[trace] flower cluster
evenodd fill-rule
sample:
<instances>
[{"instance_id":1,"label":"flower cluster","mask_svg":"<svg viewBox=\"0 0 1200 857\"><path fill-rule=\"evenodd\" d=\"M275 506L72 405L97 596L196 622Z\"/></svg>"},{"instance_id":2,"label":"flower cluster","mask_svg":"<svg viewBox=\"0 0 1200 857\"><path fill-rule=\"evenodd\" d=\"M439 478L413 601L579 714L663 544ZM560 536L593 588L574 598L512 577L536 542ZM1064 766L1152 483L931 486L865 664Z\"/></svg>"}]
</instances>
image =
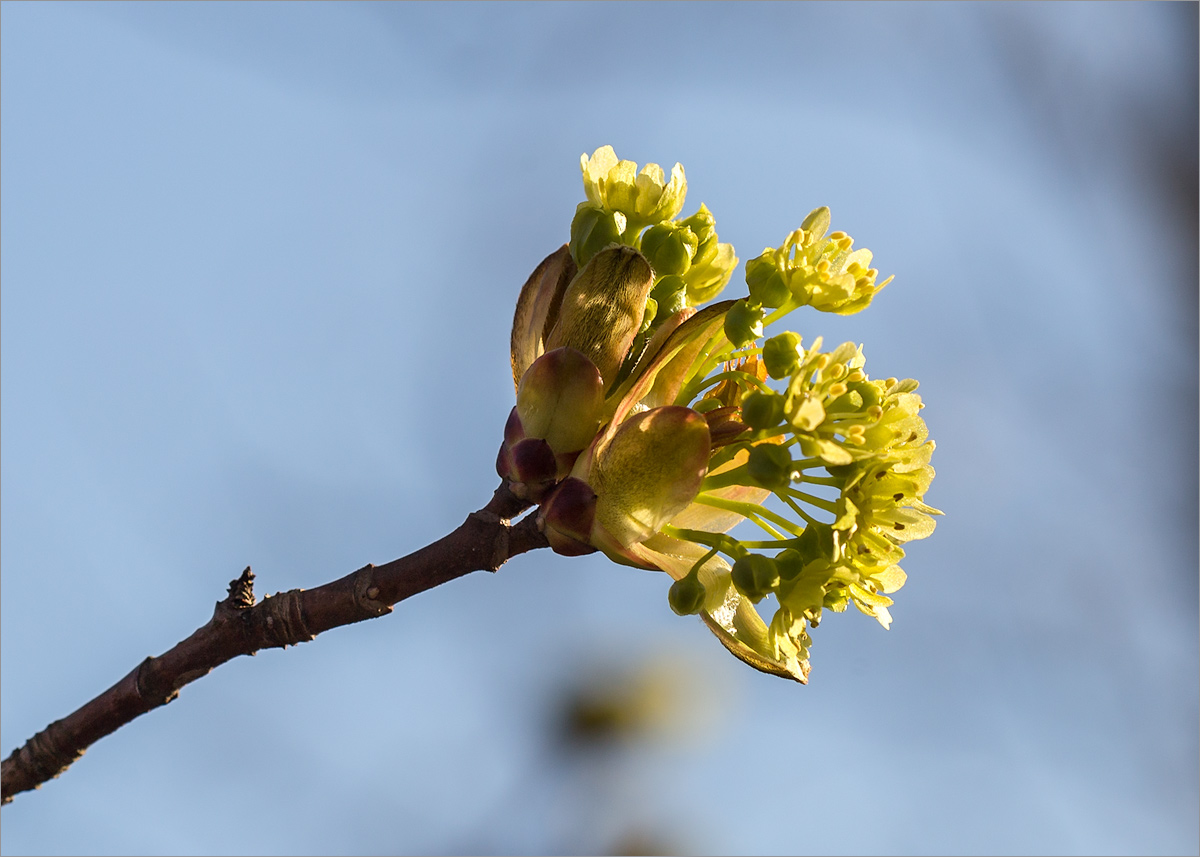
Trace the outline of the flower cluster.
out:
<instances>
[{"instance_id":1,"label":"flower cluster","mask_svg":"<svg viewBox=\"0 0 1200 857\"><path fill-rule=\"evenodd\" d=\"M571 240L539 265L518 297L510 353L518 401L507 423L496 469L516 494L538 504L538 522L555 552L571 556L600 550L617 562L666 572L673 578L667 600L677 615L699 615L730 652L760 670L800 681L808 679L810 635L826 608L842 612L850 603L888 627L890 596L904 583L903 544L930 535L936 510L922 502L933 476L932 450L914 380L870 380L861 348L849 342L825 353L818 337L808 349L792 331L764 338L765 327L801 305L848 315L867 306L881 287L868 250L855 250L845 233L828 233L829 210L819 207L778 247L747 263L748 297L697 307L722 291L738 261L731 246L719 242L707 207L680 221L687 181L677 164L668 183L661 167L618 160L609 146L581 162L586 195L572 223ZM745 522L759 529L759 538L735 538L729 531ZM765 602L776 606L769 623L756 609Z\"/></svg>"}]
</instances>

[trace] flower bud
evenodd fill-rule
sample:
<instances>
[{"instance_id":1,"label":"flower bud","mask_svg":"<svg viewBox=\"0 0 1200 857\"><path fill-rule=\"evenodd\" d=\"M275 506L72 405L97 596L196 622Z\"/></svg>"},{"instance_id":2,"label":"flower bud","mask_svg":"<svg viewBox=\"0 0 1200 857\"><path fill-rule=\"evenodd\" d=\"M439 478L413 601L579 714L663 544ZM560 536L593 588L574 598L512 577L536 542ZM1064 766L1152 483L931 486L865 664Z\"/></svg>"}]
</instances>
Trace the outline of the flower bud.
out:
<instances>
[{"instance_id":1,"label":"flower bud","mask_svg":"<svg viewBox=\"0 0 1200 857\"><path fill-rule=\"evenodd\" d=\"M668 275L659 278L650 292L650 297L657 302L658 313L664 318L674 315L684 309L687 305L687 296L686 283L682 277L675 275Z\"/></svg>"},{"instance_id":2,"label":"flower bud","mask_svg":"<svg viewBox=\"0 0 1200 857\"><path fill-rule=\"evenodd\" d=\"M746 299L740 299L732 305L725 316L724 325L724 332L730 342L739 347L753 341L763 334L763 322L764 312L761 306L750 302Z\"/></svg>"},{"instance_id":3,"label":"flower bud","mask_svg":"<svg viewBox=\"0 0 1200 857\"><path fill-rule=\"evenodd\" d=\"M815 522L807 525L797 541L795 549L805 563L816 559L835 560L839 550L831 525Z\"/></svg>"},{"instance_id":4,"label":"flower bud","mask_svg":"<svg viewBox=\"0 0 1200 857\"><path fill-rule=\"evenodd\" d=\"M750 427L756 429L766 429L775 427L782 422L784 415L784 404L783 397L771 392L761 391L753 391L744 397L741 402L742 420Z\"/></svg>"},{"instance_id":5,"label":"flower bud","mask_svg":"<svg viewBox=\"0 0 1200 857\"><path fill-rule=\"evenodd\" d=\"M512 446L525 437L525 432L516 407L511 410L504 429L504 441L506 446Z\"/></svg>"},{"instance_id":6,"label":"flower bud","mask_svg":"<svg viewBox=\"0 0 1200 857\"><path fill-rule=\"evenodd\" d=\"M508 456L509 472L507 476L513 484L513 494L531 500L536 500L557 480L558 464L554 452L545 440L538 438L525 438L510 448Z\"/></svg>"},{"instance_id":7,"label":"flower bud","mask_svg":"<svg viewBox=\"0 0 1200 857\"><path fill-rule=\"evenodd\" d=\"M595 364L606 387L612 384L641 325L653 278L653 271L643 255L633 248L614 245L596 253L576 276L564 293L557 322L546 342L547 350L567 346L579 351Z\"/></svg>"},{"instance_id":8,"label":"flower bud","mask_svg":"<svg viewBox=\"0 0 1200 857\"><path fill-rule=\"evenodd\" d=\"M774 559L758 554L748 554L734 562L731 574L733 585L755 604L779 586L780 576Z\"/></svg>"},{"instance_id":9,"label":"flower bud","mask_svg":"<svg viewBox=\"0 0 1200 857\"><path fill-rule=\"evenodd\" d=\"M715 228L715 219L710 210L702 203L698 211L694 214L677 222L679 227L685 227L692 231L698 239L699 245L697 255L694 260L697 264L710 261L716 252L717 234Z\"/></svg>"},{"instance_id":10,"label":"flower bud","mask_svg":"<svg viewBox=\"0 0 1200 857\"><path fill-rule=\"evenodd\" d=\"M761 443L751 448L746 465L749 475L764 488L773 489L785 487L790 484L793 470L793 462L788 450L777 444L771 443Z\"/></svg>"},{"instance_id":11,"label":"flower bud","mask_svg":"<svg viewBox=\"0 0 1200 857\"><path fill-rule=\"evenodd\" d=\"M560 347L546 353L533 362L523 376L518 388L516 410L523 434L528 438L544 438L553 454L578 452L590 443L599 427L603 403L603 383L599 372L591 360L573 348Z\"/></svg>"},{"instance_id":12,"label":"flower bud","mask_svg":"<svg viewBox=\"0 0 1200 857\"><path fill-rule=\"evenodd\" d=\"M692 615L699 613L704 604L706 594L704 586L695 574L689 574L688 576L673 582L669 590L668 599L672 611L681 616Z\"/></svg>"},{"instance_id":13,"label":"flower bud","mask_svg":"<svg viewBox=\"0 0 1200 857\"><path fill-rule=\"evenodd\" d=\"M699 243L686 276L689 303L694 306L713 299L723 290L738 262L732 244L718 242L714 217L705 205L701 204L700 209L693 215L679 222L680 226L687 227L696 235Z\"/></svg>"},{"instance_id":14,"label":"flower bud","mask_svg":"<svg viewBox=\"0 0 1200 857\"><path fill-rule=\"evenodd\" d=\"M746 269L746 280L751 298L766 307L776 308L781 306L792 296L786 280L775 262L773 252L769 251L747 262Z\"/></svg>"},{"instance_id":15,"label":"flower bud","mask_svg":"<svg viewBox=\"0 0 1200 857\"><path fill-rule=\"evenodd\" d=\"M692 259L696 253L699 242L695 234L686 227L680 227L673 223L662 223L649 227L642 236L640 246L655 271L661 274L684 275L690 267Z\"/></svg>"},{"instance_id":16,"label":"flower bud","mask_svg":"<svg viewBox=\"0 0 1200 857\"><path fill-rule=\"evenodd\" d=\"M495 466L498 474L502 479L510 479L512 470L511 454L507 443L501 443L498 453Z\"/></svg>"},{"instance_id":17,"label":"flower bud","mask_svg":"<svg viewBox=\"0 0 1200 857\"><path fill-rule=\"evenodd\" d=\"M542 504L537 514L538 526L555 552L567 556L576 556L591 553L597 550L589 543L596 509L596 494L586 482L569 476L553 490Z\"/></svg>"},{"instance_id":18,"label":"flower bud","mask_svg":"<svg viewBox=\"0 0 1200 857\"><path fill-rule=\"evenodd\" d=\"M790 376L797 366L802 355L801 338L797 333L787 331L767 340L764 345L762 355L768 373L772 378L780 379Z\"/></svg>"},{"instance_id":19,"label":"flower bud","mask_svg":"<svg viewBox=\"0 0 1200 857\"><path fill-rule=\"evenodd\" d=\"M597 252L614 243L620 243L627 224L625 214L608 210L594 204L585 202L579 204L570 229L570 254L579 266L585 265Z\"/></svg>"}]
</instances>

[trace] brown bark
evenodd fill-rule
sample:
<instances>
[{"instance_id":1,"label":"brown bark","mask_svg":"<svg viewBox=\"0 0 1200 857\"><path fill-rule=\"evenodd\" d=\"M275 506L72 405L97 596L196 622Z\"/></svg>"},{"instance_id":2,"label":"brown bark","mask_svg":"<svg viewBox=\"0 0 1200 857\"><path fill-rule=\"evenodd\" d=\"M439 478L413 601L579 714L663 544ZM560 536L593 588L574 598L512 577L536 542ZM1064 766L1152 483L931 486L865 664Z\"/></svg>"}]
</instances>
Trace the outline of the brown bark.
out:
<instances>
[{"instance_id":1,"label":"brown bark","mask_svg":"<svg viewBox=\"0 0 1200 857\"><path fill-rule=\"evenodd\" d=\"M311 590L292 590L255 601L251 568L229 584L229 596L218 602L211 620L162 655L145 659L120 681L72 713L36 734L0 764L3 803L9 803L17 793L35 788L66 770L91 744L148 711L176 699L179 689L233 658L267 648L282 647L312 640L317 634L333 628L385 615L401 600L477 570L496 571L508 558L547 544L532 514L513 526L509 521L530 506L502 485L484 509L471 514L461 526L443 538L411 554L378 567L369 564L337 580Z\"/></svg>"}]
</instances>

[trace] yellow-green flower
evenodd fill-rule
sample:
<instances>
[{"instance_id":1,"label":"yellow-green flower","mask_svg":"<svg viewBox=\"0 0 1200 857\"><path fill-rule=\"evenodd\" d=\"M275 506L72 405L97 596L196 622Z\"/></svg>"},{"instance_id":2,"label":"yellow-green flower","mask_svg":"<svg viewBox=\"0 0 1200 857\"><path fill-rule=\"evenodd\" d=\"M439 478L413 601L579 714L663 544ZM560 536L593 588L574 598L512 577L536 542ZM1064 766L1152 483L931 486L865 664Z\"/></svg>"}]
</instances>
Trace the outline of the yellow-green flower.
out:
<instances>
[{"instance_id":1,"label":"yellow-green flower","mask_svg":"<svg viewBox=\"0 0 1200 857\"><path fill-rule=\"evenodd\" d=\"M865 249L853 250L853 239L844 232L837 231L827 234L830 218L829 208L821 207L811 212L800 227L789 234L780 248L766 248L761 255L747 262L746 278L751 298L761 305L769 307L792 307L808 305L818 310L840 314L853 314L866 307L878 291L891 282L891 277L877 283L878 271L871 267L872 253Z\"/></svg>"},{"instance_id":2,"label":"yellow-green flower","mask_svg":"<svg viewBox=\"0 0 1200 857\"><path fill-rule=\"evenodd\" d=\"M703 203L697 212L678 223L697 235L698 245L685 278L687 286L688 302L695 307L716 298L725 287L738 263L732 244L719 242L715 227L715 219Z\"/></svg>"},{"instance_id":3,"label":"yellow-green flower","mask_svg":"<svg viewBox=\"0 0 1200 857\"><path fill-rule=\"evenodd\" d=\"M829 209L817 208L784 243L747 264L747 297L696 308L721 290L737 260L730 245L718 243L708 208L677 222L686 186L679 166L668 184L654 164L640 172L606 146L582 161L587 200L577 211L571 242L546 259L524 286L514 320L511 355L518 404L509 420L497 467L517 493L539 503L538 522L555 552L571 556L598 550L619 563L666 571L673 580L667 600L678 615L699 615L728 650L759 670L806 682L811 634L826 608L843 611L850 603L888 627L892 594L904 584L903 545L931 534L936 511L923 500L934 474L929 462L932 450L914 381L869 380L861 347L848 343L823 353L819 337L807 349L797 333L786 332L762 341L765 326L802 305L847 314L865 307L880 287L867 250L854 251L848 235L829 231ZM744 522L762 531L759 539L729 535ZM755 606L775 604L769 624Z\"/></svg>"},{"instance_id":4,"label":"yellow-green flower","mask_svg":"<svg viewBox=\"0 0 1200 857\"><path fill-rule=\"evenodd\" d=\"M619 212L628 218L629 229L634 236L644 226L674 219L682 209L687 189L686 177L682 166L676 162L668 182L659 164L647 163L639 172L635 161L619 160L611 146L602 146L590 156L581 155L581 167L587 199L592 203L614 212Z\"/></svg>"}]
</instances>

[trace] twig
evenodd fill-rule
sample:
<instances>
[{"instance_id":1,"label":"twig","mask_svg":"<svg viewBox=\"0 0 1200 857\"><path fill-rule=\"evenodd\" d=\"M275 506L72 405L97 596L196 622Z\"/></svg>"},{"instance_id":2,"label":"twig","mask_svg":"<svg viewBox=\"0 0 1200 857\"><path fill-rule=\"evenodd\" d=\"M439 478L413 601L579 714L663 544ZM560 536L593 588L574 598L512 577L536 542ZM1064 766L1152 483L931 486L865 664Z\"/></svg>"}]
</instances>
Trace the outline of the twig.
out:
<instances>
[{"instance_id":1,"label":"twig","mask_svg":"<svg viewBox=\"0 0 1200 857\"><path fill-rule=\"evenodd\" d=\"M311 590L295 589L254 602L253 575L249 567L230 584L228 597L217 603L211 620L162 655L147 658L120 681L66 717L50 724L1 763L2 802L7 804L20 792L34 789L67 769L91 744L148 711L176 699L179 689L233 658L267 648L284 647L308 641L326 630L388 614L397 602L476 570L496 571L508 558L548 545L532 514L513 526L509 521L531 505L515 496L502 484L488 504L447 536L407 556L377 567L369 564L340 579Z\"/></svg>"}]
</instances>

